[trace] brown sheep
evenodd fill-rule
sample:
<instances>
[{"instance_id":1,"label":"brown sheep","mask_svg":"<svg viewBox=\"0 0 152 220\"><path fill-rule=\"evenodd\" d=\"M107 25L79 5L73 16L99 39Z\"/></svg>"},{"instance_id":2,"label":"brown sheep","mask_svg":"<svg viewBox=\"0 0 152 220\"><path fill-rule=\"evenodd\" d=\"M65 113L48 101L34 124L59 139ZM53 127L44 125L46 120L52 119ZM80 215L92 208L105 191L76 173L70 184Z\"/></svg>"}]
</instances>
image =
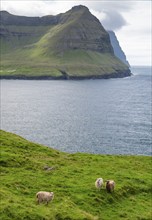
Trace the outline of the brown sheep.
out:
<instances>
[{"instance_id":1,"label":"brown sheep","mask_svg":"<svg viewBox=\"0 0 152 220\"><path fill-rule=\"evenodd\" d=\"M106 183L106 188L107 192L111 192L114 191L115 186L115 182L112 180L107 180Z\"/></svg>"}]
</instances>

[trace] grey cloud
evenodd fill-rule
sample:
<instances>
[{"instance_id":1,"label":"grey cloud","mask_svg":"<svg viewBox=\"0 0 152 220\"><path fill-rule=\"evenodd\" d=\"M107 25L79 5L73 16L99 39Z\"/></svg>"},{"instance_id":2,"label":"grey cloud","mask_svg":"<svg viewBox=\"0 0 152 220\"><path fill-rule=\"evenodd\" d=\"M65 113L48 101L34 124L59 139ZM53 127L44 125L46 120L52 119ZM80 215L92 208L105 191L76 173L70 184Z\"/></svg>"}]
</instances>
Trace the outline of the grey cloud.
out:
<instances>
[{"instance_id":1,"label":"grey cloud","mask_svg":"<svg viewBox=\"0 0 152 220\"><path fill-rule=\"evenodd\" d=\"M130 1L124 1L126 2L122 1L108 1L110 2L105 2L103 6L104 6L106 10L116 10L120 12L120 11L122 12L126 11L130 11L133 7L135 3Z\"/></svg>"},{"instance_id":2,"label":"grey cloud","mask_svg":"<svg viewBox=\"0 0 152 220\"><path fill-rule=\"evenodd\" d=\"M102 25L106 28L105 29L109 30L113 30L114 31L122 28L122 27L127 25L128 24L121 14L119 12L115 11L104 11L105 15L105 18L101 21Z\"/></svg>"},{"instance_id":3,"label":"grey cloud","mask_svg":"<svg viewBox=\"0 0 152 220\"><path fill-rule=\"evenodd\" d=\"M127 23L123 16L122 15L123 12L127 12L132 10L136 5L137 3L134 1L80 1L78 2L83 4L83 3L89 7L91 9L97 12L98 13L104 13L104 19L101 20L101 22L105 28L105 29L114 30L114 31L122 28L122 27L127 25Z\"/></svg>"},{"instance_id":4,"label":"grey cloud","mask_svg":"<svg viewBox=\"0 0 152 220\"><path fill-rule=\"evenodd\" d=\"M135 7L136 3L135 1L131 2L133 1L79 1L79 3L85 4L89 6L94 10L98 11L102 11L104 10L109 11L107 10L112 10L120 12L124 12L129 11L133 9Z\"/></svg>"}]
</instances>

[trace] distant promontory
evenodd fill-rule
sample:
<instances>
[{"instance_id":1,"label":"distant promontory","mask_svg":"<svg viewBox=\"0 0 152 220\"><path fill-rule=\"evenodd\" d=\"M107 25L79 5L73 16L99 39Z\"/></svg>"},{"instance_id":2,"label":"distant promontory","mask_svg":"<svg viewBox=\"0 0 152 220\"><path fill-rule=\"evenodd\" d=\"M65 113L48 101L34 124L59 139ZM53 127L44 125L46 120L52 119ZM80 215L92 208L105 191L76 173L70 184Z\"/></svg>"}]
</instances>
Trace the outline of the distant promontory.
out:
<instances>
[{"instance_id":1,"label":"distant promontory","mask_svg":"<svg viewBox=\"0 0 152 220\"><path fill-rule=\"evenodd\" d=\"M1 68L0 73L2 79L74 79L97 78L102 78L123 77L130 76L131 74L129 67L117 57L111 44L109 35L100 22L94 15L92 15L87 7L79 5L80 6L75 6L70 10L65 13L62 13L55 16L50 15L41 17L30 17L13 15L5 11L1 11L0 14L1 21L0 26L1 56Z\"/></svg>"}]
</instances>

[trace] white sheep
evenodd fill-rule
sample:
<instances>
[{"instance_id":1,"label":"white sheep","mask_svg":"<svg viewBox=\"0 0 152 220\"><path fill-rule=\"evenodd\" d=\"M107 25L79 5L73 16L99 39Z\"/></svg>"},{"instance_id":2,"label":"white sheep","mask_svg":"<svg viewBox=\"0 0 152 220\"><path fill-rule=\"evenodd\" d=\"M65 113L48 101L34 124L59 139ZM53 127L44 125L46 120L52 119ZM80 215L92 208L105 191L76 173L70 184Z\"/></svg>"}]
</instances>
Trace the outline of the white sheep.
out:
<instances>
[{"instance_id":1,"label":"white sheep","mask_svg":"<svg viewBox=\"0 0 152 220\"><path fill-rule=\"evenodd\" d=\"M98 178L95 182L95 187L100 190L103 185L103 179L102 178Z\"/></svg>"},{"instance_id":2,"label":"white sheep","mask_svg":"<svg viewBox=\"0 0 152 220\"><path fill-rule=\"evenodd\" d=\"M41 191L36 194L38 204L40 204L42 202L46 202L48 205L48 202L53 200L54 196L54 193L53 192L49 192Z\"/></svg>"},{"instance_id":3,"label":"white sheep","mask_svg":"<svg viewBox=\"0 0 152 220\"><path fill-rule=\"evenodd\" d=\"M106 188L107 192L111 192L114 191L115 186L115 182L112 180L107 180L106 183Z\"/></svg>"}]
</instances>

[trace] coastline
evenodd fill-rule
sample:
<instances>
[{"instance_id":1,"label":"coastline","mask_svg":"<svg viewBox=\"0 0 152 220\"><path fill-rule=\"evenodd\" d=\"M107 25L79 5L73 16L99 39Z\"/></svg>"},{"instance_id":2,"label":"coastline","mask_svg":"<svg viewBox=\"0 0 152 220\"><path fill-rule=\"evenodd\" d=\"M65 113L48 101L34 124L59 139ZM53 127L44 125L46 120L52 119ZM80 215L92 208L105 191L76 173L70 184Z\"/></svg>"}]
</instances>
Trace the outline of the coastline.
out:
<instances>
[{"instance_id":1,"label":"coastline","mask_svg":"<svg viewBox=\"0 0 152 220\"><path fill-rule=\"evenodd\" d=\"M49 76L45 75L35 76L17 75L1 75L0 78L1 80L5 79L10 80L77 80L94 79L103 79L118 78L122 78L131 76L132 74L129 68L125 71L119 71L108 74L97 75L75 76L69 76L67 73L63 72L65 73L61 76Z\"/></svg>"}]
</instances>

